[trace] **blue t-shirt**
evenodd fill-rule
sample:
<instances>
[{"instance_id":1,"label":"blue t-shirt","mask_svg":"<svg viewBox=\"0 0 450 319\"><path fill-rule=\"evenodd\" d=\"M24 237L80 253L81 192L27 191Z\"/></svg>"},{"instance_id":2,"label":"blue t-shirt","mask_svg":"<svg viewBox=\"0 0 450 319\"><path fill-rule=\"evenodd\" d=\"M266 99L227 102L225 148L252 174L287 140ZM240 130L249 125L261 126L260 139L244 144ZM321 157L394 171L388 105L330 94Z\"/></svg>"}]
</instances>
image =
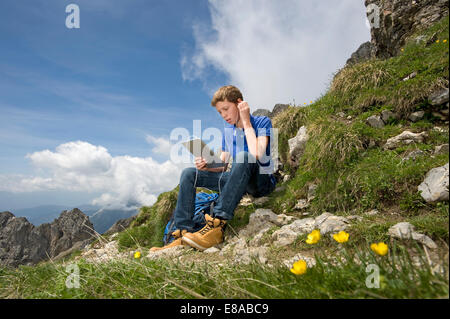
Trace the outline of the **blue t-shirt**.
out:
<instances>
[{"instance_id":1,"label":"blue t-shirt","mask_svg":"<svg viewBox=\"0 0 450 319\"><path fill-rule=\"evenodd\" d=\"M271 180L274 185L276 184L276 180L273 175L274 169L274 165L271 152L271 139L273 139L272 124L270 118L263 116L252 116L250 113L250 120L255 132L256 137L261 136L269 136L269 139L264 156L256 161L264 172L271 174ZM239 152L244 151L248 152L248 146L245 134L244 129L235 127L235 125L224 122L224 132L222 136L222 151L230 153L235 161L236 156Z\"/></svg>"}]
</instances>

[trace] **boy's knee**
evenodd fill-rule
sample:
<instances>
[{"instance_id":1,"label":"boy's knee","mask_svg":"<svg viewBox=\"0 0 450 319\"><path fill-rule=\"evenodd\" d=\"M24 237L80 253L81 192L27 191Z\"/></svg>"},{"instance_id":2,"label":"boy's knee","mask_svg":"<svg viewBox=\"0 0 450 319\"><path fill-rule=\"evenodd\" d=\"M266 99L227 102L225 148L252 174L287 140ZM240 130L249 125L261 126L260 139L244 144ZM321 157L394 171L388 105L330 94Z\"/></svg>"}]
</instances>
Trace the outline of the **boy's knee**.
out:
<instances>
[{"instance_id":1,"label":"boy's knee","mask_svg":"<svg viewBox=\"0 0 450 319\"><path fill-rule=\"evenodd\" d=\"M194 167L190 167L183 169L180 179L181 181L185 180L189 180L190 179L194 176L195 176L196 172L196 168Z\"/></svg>"}]
</instances>

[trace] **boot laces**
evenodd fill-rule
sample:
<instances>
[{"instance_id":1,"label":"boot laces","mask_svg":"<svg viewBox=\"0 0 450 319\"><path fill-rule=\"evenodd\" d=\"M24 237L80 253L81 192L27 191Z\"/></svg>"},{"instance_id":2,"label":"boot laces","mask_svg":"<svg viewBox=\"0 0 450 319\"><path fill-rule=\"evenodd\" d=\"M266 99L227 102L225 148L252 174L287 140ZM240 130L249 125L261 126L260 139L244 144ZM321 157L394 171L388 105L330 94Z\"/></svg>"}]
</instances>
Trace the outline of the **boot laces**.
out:
<instances>
[{"instance_id":1,"label":"boot laces","mask_svg":"<svg viewBox=\"0 0 450 319\"><path fill-rule=\"evenodd\" d=\"M214 228L214 222L215 221L212 220L208 221L206 226L198 232L203 235L208 232Z\"/></svg>"}]
</instances>

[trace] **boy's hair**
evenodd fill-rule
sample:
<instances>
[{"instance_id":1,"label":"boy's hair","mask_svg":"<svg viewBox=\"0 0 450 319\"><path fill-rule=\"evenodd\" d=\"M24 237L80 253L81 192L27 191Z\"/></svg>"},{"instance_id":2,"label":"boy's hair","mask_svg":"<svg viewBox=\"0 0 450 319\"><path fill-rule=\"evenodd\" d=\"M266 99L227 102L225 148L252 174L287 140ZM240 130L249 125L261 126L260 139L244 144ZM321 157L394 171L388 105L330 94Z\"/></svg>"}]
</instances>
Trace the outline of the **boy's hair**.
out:
<instances>
[{"instance_id":1,"label":"boy's hair","mask_svg":"<svg viewBox=\"0 0 450 319\"><path fill-rule=\"evenodd\" d=\"M228 85L220 88L215 92L211 102L211 104L214 108L216 106L217 102L227 101L233 103L238 103L238 99L244 100L242 94L238 88L234 86L230 85Z\"/></svg>"}]
</instances>

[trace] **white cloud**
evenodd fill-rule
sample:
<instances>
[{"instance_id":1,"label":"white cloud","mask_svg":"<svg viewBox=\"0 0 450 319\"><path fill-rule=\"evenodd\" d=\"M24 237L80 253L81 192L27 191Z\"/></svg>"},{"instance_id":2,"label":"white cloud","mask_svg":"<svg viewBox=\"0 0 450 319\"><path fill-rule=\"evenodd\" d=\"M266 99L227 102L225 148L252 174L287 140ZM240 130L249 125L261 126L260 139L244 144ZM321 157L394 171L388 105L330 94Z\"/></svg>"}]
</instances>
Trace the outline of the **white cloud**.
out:
<instances>
[{"instance_id":1,"label":"white cloud","mask_svg":"<svg viewBox=\"0 0 450 319\"><path fill-rule=\"evenodd\" d=\"M169 138L160 137L156 137L149 135L146 136L146 141L150 144L155 144L155 148L154 146L151 151L155 153L169 156L170 154L171 144Z\"/></svg>"},{"instance_id":2,"label":"white cloud","mask_svg":"<svg viewBox=\"0 0 450 319\"><path fill-rule=\"evenodd\" d=\"M9 175L0 175L0 191L17 192L24 192L60 190L96 193L100 191L101 195L93 200L92 204L96 204L111 208L121 208L133 206L152 205L156 200L159 193L173 189L178 183L182 168L193 165L187 164L176 164L169 160L162 163L158 163L150 157L143 158L128 156L111 156L106 148L81 141L60 144L55 151L45 150L26 155L41 174L37 176Z\"/></svg>"},{"instance_id":3,"label":"white cloud","mask_svg":"<svg viewBox=\"0 0 450 319\"><path fill-rule=\"evenodd\" d=\"M340 1L330 0L325 1L309 0L274 1L270 0L229 0L225 1L209 0L212 25L198 24L193 26L194 37L196 41L196 47L193 53L186 53L181 59L182 75L184 80L201 79L211 94L218 88L207 84L213 77L211 70L223 72L228 78L230 82L240 88L252 111L258 108L272 109L276 103L290 103L295 99L296 104L311 101L324 94L334 72L341 68L360 44L370 39L370 32L365 26L365 9L363 1L347 0Z\"/></svg>"}]
</instances>

